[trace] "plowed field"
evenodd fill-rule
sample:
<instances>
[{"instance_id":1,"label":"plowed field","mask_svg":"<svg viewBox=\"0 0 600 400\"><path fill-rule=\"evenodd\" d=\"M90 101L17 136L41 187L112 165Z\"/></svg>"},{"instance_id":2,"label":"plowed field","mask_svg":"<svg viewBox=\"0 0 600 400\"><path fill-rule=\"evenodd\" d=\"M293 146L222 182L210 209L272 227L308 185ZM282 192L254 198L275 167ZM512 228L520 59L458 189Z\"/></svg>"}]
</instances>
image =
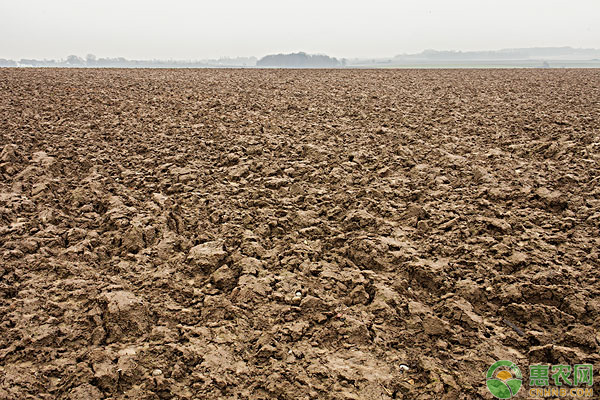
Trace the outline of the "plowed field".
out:
<instances>
[{"instance_id":1,"label":"plowed field","mask_svg":"<svg viewBox=\"0 0 600 400\"><path fill-rule=\"evenodd\" d=\"M489 399L484 373L495 360L511 360L521 367L527 388L530 364L595 364L596 393L600 379L600 70L134 70L0 69L0 399Z\"/></svg>"}]
</instances>

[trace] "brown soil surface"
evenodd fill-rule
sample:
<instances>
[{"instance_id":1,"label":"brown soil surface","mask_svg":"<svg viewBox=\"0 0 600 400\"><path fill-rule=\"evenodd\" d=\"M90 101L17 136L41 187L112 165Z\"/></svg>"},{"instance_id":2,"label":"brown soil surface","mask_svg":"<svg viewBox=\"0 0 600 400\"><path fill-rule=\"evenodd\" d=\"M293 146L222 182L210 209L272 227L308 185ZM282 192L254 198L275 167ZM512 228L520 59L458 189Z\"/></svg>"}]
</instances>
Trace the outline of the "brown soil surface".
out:
<instances>
[{"instance_id":1,"label":"brown soil surface","mask_svg":"<svg viewBox=\"0 0 600 400\"><path fill-rule=\"evenodd\" d=\"M333 71L225 70L71 70L1 69L0 80L0 399L320 399L489 399L484 374L495 359L513 360L527 377L528 364L591 363L600 371L600 231L600 70L337 70Z\"/></svg>"}]
</instances>

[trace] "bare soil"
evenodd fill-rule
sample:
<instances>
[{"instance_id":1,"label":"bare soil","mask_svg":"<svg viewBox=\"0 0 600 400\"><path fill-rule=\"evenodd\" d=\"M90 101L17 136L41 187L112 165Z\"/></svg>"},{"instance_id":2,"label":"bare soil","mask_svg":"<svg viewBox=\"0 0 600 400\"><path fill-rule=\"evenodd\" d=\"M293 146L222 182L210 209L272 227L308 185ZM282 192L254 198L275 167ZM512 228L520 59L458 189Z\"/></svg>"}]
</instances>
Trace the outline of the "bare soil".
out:
<instances>
[{"instance_id":1,"label":"bare soil","mask_svg":"<svg viewBox=\"0 0 600 400\"><path fill-rule=\"evenodd\" d=\"M600 371L600 70L128 70L0 69L0 399L488 399L484 372L497 359L517 362L527 379L528 364L591 363Z\"/></svg>"}]
</instances>

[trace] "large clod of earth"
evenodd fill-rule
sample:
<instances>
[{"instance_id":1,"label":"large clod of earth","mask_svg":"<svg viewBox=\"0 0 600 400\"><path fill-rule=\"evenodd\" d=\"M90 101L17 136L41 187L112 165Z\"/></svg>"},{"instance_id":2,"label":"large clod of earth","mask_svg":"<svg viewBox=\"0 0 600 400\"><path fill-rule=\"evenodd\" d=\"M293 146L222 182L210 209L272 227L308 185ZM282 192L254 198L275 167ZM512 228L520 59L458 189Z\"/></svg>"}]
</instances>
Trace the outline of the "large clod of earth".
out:
<instances>
[{"instance_id":1,"label":"large clod of earth","mask_svg":"<svg viewBox=\"0 0 600 400\"><path fill-rule=\"evenodd\" d=\"M527 387L530 364L594 364L596 392L600 393L600 70L126 70L0 69L0 399L490 399L484 376L495 360L510 360L521 367Z\"/></svg>"}]
</instances>

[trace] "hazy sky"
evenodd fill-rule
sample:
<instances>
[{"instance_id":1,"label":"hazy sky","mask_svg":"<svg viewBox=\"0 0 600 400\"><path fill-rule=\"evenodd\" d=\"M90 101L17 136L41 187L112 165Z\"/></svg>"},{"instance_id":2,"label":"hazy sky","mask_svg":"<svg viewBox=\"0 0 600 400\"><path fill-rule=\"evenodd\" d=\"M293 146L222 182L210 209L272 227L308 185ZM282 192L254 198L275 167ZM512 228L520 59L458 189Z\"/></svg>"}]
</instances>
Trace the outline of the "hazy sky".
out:
<instances>
[{"instance_id":1,"label":"hazy sky","mask_svg":"<svg viewBox=\"0 0 600 400\"><path fill-rule=\"evenodd\" d=\"M441 50L478 50L517 47L549 46L600 47L600 0L411 0L369 0L361 1L339 0L245 0L188 1L184 0L159 1L151 0L0 0L0 58L64 58L71 53L81 56L92 53L100 57L199 59L226 56L263 56L270 53L302 51L327 54L338 57L375 57L417 52L430 48Z\"/></svg>"}]
</instances>

